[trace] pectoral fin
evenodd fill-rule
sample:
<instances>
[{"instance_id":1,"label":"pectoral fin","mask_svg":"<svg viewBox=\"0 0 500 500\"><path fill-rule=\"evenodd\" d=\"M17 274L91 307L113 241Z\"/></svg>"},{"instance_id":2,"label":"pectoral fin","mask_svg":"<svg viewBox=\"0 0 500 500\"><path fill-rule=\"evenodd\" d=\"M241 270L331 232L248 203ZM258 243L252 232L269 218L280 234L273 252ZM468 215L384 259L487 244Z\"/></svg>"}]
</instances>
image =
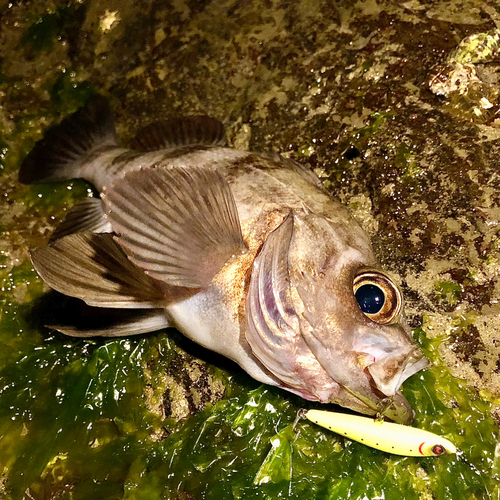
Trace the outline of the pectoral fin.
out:
<instances>
[{"instance_id":1,"label":"pectoral fin","mask_svg":"<svg viewBox=\"0 0 500 500\"><path fill-rule=\"evenodd\" d=\"M33 251L31 256L34 267L45 282L54 289L68 296L80 298L90 305L100 307L137 308L156 308L161 306L164 296L158 284L132 263L110 234L83 233L70 235L56 241L47 247Z\"/></svg>"},{"instance_id":2,"label":"pectoral fin","mask_svg":"<svg viewBox=\"0 0 500 500\"><path fill-rule=\"evenodd\" d=\"M103 193L105 210L114 230L119 236L117 241L124 248L130 259L150 276L169 285L196 288L203 288L209 285L212 279L232 256L245 250L237 209L229 186L219 172L203 168L178 168L158 167L129 173Z\"/></svg>"}]
</instances>

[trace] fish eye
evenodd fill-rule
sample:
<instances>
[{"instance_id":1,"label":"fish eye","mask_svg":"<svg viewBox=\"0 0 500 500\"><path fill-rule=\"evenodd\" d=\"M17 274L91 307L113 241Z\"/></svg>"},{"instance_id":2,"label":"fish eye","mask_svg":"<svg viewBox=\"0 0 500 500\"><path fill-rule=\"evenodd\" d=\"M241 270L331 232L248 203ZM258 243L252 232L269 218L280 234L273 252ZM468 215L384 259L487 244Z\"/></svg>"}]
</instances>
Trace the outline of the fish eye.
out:
<instances>
[{"instance_id":1,"label":"fish eye","mask_svg":"<svg viewBox=\"0 0 500 500\"><path fill-rule=\"evenodd\" d=\"M355 277L353 285L354 293L355 297L362 312L370 319L380 324L386 324L390 322L397 316L401 309L402 301L401 293L398 288L388 276L377 271L363 271Z\"/></svg>"}]
</instances>

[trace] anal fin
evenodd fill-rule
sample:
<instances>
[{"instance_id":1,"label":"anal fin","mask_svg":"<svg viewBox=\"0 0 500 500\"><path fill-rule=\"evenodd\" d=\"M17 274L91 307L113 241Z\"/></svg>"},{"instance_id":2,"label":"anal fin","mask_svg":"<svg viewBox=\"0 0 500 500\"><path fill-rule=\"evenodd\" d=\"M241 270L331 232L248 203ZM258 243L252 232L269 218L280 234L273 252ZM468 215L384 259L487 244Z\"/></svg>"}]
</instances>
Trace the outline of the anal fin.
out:
<instances>
[{"instance_id":1,"label":"anal fin","mask_svg":"<svg viewBox=\"0 0 500 500\"><path fill-rule=\"evenodd\" d=\"M97 311L93 308L87 306L86 314L72 319L71 323L67 324L47 325L47 327L55 329L69 336L86 338L93 337L119 337L137 335L160 330L171 326L167 318L163 309L138 310L130 310L100 309Z\"/></svg>"}]
</instances>

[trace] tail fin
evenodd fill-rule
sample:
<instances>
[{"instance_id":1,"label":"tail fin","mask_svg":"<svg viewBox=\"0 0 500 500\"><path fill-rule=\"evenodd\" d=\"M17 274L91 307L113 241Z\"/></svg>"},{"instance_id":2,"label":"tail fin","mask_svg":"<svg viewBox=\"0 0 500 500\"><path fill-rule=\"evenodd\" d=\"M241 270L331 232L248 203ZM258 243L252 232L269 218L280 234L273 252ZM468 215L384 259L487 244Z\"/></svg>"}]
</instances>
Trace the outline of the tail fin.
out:
<instances>
[{"instance_id":1,"label":"tail fin","mask_svg":"<svg viewBox=\"0 0 500 500\"><path fill-rule=\"evenodd\" d=\"M116 145L115 130L111 110L105 98L100 97L64 120L58 125L48 130L43 139L38 142L22 163L19 175L19 181L24 184L29 184L40 181L59 180L80 177L80 168L85 162L89 153L98 148L107 145Z\"/></svg>"}]
</instances>

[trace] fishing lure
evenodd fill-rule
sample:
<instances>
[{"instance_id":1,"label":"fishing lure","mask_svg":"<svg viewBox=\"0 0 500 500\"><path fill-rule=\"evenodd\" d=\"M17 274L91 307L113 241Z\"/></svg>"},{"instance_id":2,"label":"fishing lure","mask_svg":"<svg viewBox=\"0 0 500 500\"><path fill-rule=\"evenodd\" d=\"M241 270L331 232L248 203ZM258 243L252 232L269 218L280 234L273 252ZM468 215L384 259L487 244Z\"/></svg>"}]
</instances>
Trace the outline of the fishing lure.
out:
<instances>
[{"instance_id":1,"label":"fishing lure","mask_svg":"<svg viewBox=\"0 0 500 500\"><path fill-rule=\"evenodd\" d=\"M361 443L379 450L394 454L406 456L438 456L446 454L453 454L457 452L455 445L448 440L431 432L420 429L376 419L346 414L317 410L303 410L300 416L306 418L316 424Z\"/></svg>"}]
</instances>

